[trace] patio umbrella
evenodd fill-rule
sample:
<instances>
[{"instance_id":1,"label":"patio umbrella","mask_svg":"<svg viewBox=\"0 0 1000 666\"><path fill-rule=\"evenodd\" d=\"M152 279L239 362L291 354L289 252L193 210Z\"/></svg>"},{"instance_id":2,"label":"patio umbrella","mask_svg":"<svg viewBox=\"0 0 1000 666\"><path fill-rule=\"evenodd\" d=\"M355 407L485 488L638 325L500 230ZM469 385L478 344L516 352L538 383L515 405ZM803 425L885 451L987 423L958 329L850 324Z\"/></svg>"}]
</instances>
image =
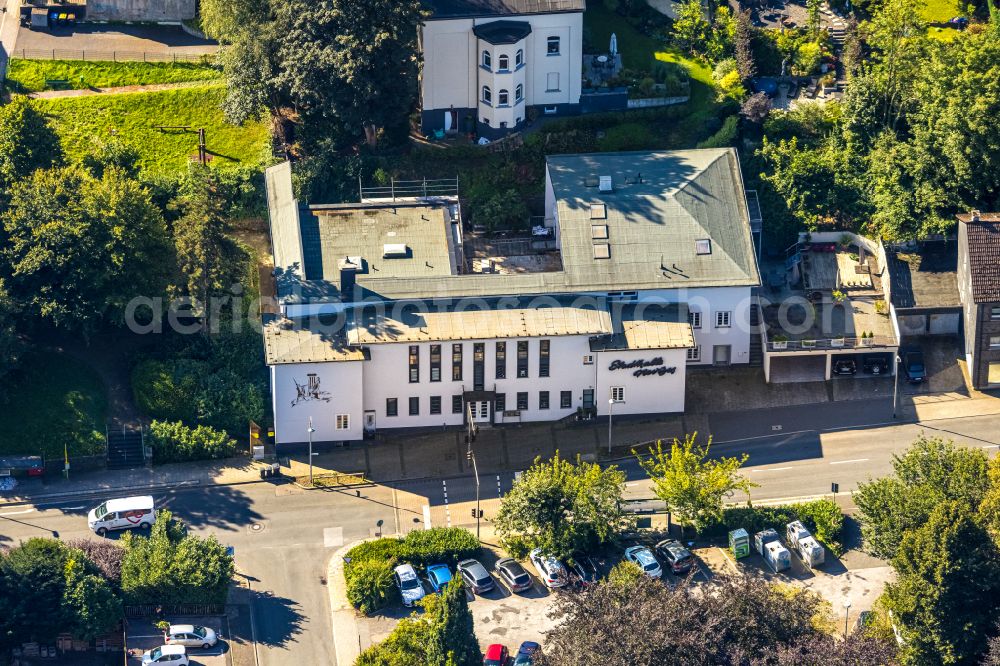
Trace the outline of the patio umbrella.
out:
<instances>
[{"instance_id":1,"label":"patio umbrella","mask_svg":"<svg viewBox=\"0 0 1000 666\"><path fill-rule=\"evenodd\" d=\"M618 53L618 45L616 33L612 33L610 40L610 54L613 56Z\"/></svg>"}]
</instances>

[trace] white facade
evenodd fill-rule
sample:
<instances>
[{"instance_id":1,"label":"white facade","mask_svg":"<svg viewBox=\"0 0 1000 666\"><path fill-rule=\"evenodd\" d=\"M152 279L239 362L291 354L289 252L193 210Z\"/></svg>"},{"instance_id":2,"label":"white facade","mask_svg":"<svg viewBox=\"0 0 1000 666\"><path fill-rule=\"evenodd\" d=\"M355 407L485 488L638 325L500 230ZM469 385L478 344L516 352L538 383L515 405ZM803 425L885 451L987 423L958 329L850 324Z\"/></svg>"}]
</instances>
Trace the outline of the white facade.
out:
<instances>
[{"instance_id":1,"label":"white facade","mask_svg":"<svg viewBox=\"0 0 1000 666\"><path fill-rule=\"evenodd\" d=\"M420 43L423 54L423 66L420 82L424 131L449 128L464 131L467 115L474 115L478 127L499 131L517 128L527 116L527 107L538 106L540 114L573 112L579 103L582 85L582 46L583 30L582 12L429 20L420 27ZM475 26L501 21L523 22L530 26L530 34L510 44L492 44L476 36Z\"/></svg>"}]
</instances>

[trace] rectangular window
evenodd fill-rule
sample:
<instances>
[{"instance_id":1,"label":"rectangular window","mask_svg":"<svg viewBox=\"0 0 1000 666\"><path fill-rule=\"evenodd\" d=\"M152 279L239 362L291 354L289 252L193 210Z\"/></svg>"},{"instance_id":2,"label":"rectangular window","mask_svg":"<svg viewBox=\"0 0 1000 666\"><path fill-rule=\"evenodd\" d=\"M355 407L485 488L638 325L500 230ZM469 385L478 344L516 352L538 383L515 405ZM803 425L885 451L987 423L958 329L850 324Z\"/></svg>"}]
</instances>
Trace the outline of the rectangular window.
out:
<instances>
[{"instance_id":1,"label":"rectangular window","mask_svg":"<svg viewBox=\"0 0 1000 666\"><path fill-rule=\"evenodd\" d=\"M441 396L430 396L430 414L441 414Z\"/></svg>"},{"instance_id":2,"label":"rectangular window","mask_svg":"<svg viewBox=\"0 0 1000 666\"><path fill-rule=\"evenodd\" d=\"M547 38L547 55L560 55L560 37L556 36L551 36Z\"/></svg>"},{"instance_id":3,"label":"rectangular window","mask_svg":"<svg viewBox=\"0 0 1000 666\"><path fill-rule=\"evenodd\" d=\"M415 345L409 346L409 383L419 383L419 347Z\"/></svg>"},{"instance_id":4,"label":"rectangular window","mask_svg":"<svg viewBox=\"0 0 1000 666\"><path fill-rule=\"evenodd\" d=\"M988 371L987 380L988 384L1000 384L1000 363L996 362L993 362L988 364Z\"/></svg>"},{"instance_id":5,"label":"rectangular window","mask_svg":"<svg viewBox=\"0 0 1000 666\"><path fill-rule=\"evenodd\" d=\"M568 409L572 407L572 391L560 391L560 409Z\"/></svg>"},{"instance_id":6,"label":"rectangular window","mask_svg":"<svg viewBox=\"0 0 1000 666\"><path fill-rule=\"evenodd\" d=\"M336 422L335 426L336 430L349 430L349 423L350 419L348 414L337 414L336 417Z\"/></svg>"},{"instance_id":7,"label":"rectangular window","mask_svg":"<svg viewBox=\"0 0 1000 666\"><path fill-rule=\"evenodd\" d=\"M582 399L582 405L584 409L591 409L595 406L594 399L594 389L584 389Z\"/></svg>"},{"instance_id":8,"label":"rectangular window","mask_svg":"<svg viewBox=\"0 0 1000 666\"><path fill-rule=\"evenodd\" d=\"M701 347L702 346L698 345L693 348L687 348L687 362L699 362L701 359Z\"/></svg>"},{"instance_id":9,"label":"rectangular window","mask_svg":"<svg viewBox=\"0 0 1000 666\"><path fill-rule=\"evenodd\" d=\"M989 338L989 347L992 349L1000 349L1000 335L991 335Z\"/></svg>"},{"instance_id":10,"label":"rectangular window","mask_svg":"<svg viewBox=\"0 0 1000 666\"><path fill-rule=\"evenodd\" d=\"M524 378L528 377L528 341L517 341L517 357L516 361L517 365L517 378Z\"/></svg>"},{"instance_id":11,"label":"rectangular window","mask_svg":"<svg viewBox=\"0 0 1000 666\"><path fill-rule=\"evenodd\" d=\"M463 346L460 342L453 344L452 358L453 362L453 381L458 381L462 380L463 350Z\"/></svg>"},{"instance_id":12,"label":"rectangular window","mask_svg":"<svg viewBox=\"0 0 1000 666\"><path fill-rule=\"evenodd\" d=\"M1000 306L992 306L990 310L990 316L991 320L1000 320Z\"/></svg>"},{"instance_id":13,"label":"rectangular window","mask_svg":"<svg viewBox=\"0 0 1000 666\"><path fill-rule=\"evenodd\" d=\"M409 415L419 415L419 397L409 397Z\"/></svg>"},{"instance_id":14,"label":"rectangular window","mask_svg":"<svg viewBox=\"0 0 1000 666\"><path fill-rule=\"evenodd\" d=\"M611 399L616 402L620 402L624 401L624 387L619 386L615 387L613 386L610 391Z\"/></svg>"},{"instance_id":15,"label":"rectangular window","mask_svg":"<svg viewBox=\"0 0 1000 666\"><path fill-rule=\"evenodd\" d=\"M386 415L389 417L394 417L398 416L398 398L387 398L386 403Z\"/></svg>"},{"instance_id":16,"label":"rectangular window","mask_svg":"<svg viewBox=\"0 0 1000 666\"><path fill-rule=\"evenodd\" d=\"M716 313L716 328L729 328L731 325L731 312L727 311L721 311Z\"/></svg>"},{"instance_id":17,"label":"rectangular window","mask_svg":"<svg viewBox=\"0 0 1000 666\"><path fill-rule=\"evenodd\" d=\"M693 311L688 311L688 321L692 328L696 329L700 329L701 325L702 317L701 312Z\"/></svg>"},{"instance_id":18,"label":"rectangular window","mask_svg":"<svg viewBox=\"0 0 1000 666\"><path fill-rule=\"evenodd\" d=\"M496 379L504 379L506 376L506 341L501 341L496 343L495 356L496 354L496 371L495 373Z\"/></svg>"},{"instance_id":19,"label":"rectangular window","mask_svg":"<svg viewBox=\"0 0 1000 666\"><path fill-rule=\"evenodd\" d=\"M550 340L539 340L539 377L549 377L550 367Z\"/></svg>"},{"instance_id":20,"label":"rectangular window","mask_svg":"<svg viewBox=\"0 0 1000 666\"><path fill-rule=\"evenodd\" d=\"M516 395L517 405L517 409L520 411L526 411L528 408L528 392L518 392Z\"/></svg>"},{"instance_id":21,"label":"rectangular window","mask_svg":"<svg viewBox=\"0 0 1000 666\"><path fill-rule=\"evenodd\" d=\"M441 345L430 345L430 382L437 382L441 381Z\"/></svg>"},{"instance_id":22,"label":"rectangular window","mask_svg":"<svg viewBox=\"0 0 1000 666\"><path fill-rule=\"evenodd\" d=\"M463 409L463 400L462 395L452 395L452 412L458 414L462 413Z\"/></svg>"},{"instance_id":23,"label":"rectangular window","mask_svg":"<svg viewBox=\"0 0 1000 666\"><path fill-rule=\"evenodd\" d=\"M500 414L506 410L506 395L503 393L497 393L495 396L495 411Z\"/></svg>"},{"instance_id":24,"label":"rectangular window","mask_svg":"<svg viewBox=\"0 0 1000 666\"><path fill-rule=\"evenodd\" d=\"M485 343L474 343L474 351L473 360L474 364L473 371L473 376L474 390L480 391L484 389L485 361Z\"/></svg>"},{"instance_id":25,"label":"rectangular window","mask_svg":"<svg viewBox=\"0 0 1000 666\"><path fill-rule=\"evenodd\" d=\"M546 410L550 408L550 399L548 391L540 391L539 394L539 410Z\"/></svg>"},{"instance_id":26,"label":"rectangular window","mask_svg":"<svg viewBox=\"0 0 1000 666\"><path fill-rule=\"evenodd\" d=\"M584 355L583 358L583 364L585 365L589 365L594 364L594 355Z\"/></svg>"},{"instance_id":27,"label":"rectangular window","mask_svg":"<svg viewBox=\"0 0 1000 666\"><path fill-rule=\"evenodd\" d=\"M546 92L559 92L559 72L552 72L547 74L546 85ZM548 110L549 106L545 108L546 113L550 113ZM553 107L551 113L555 113L555 107Z\"/></svg>"}]
</instances>

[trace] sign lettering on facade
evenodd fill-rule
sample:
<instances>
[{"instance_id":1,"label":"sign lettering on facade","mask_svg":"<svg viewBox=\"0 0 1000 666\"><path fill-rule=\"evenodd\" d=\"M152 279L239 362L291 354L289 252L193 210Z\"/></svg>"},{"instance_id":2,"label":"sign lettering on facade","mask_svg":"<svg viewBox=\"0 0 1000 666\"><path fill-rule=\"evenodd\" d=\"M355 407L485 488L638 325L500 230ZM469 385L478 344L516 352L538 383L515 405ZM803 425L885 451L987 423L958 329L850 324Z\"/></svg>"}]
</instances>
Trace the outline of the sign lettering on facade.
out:
<instances>
[{"instance_id":1,"label":"sign lettering on facade","mask_svg":"<svg viewBox=\"0 0 1000 666\"><path fill-rule=\"evenodd\" d=\"M674 374L676 371L676 367L669 367L665 365L662 357L656 357L650 360L642 359L638 359L631 361L613 360L609 366L609 371L626 370L634 370L632 374L636 377L651 376L662 376L668 374Z\"/></svg>"}]
</instances>

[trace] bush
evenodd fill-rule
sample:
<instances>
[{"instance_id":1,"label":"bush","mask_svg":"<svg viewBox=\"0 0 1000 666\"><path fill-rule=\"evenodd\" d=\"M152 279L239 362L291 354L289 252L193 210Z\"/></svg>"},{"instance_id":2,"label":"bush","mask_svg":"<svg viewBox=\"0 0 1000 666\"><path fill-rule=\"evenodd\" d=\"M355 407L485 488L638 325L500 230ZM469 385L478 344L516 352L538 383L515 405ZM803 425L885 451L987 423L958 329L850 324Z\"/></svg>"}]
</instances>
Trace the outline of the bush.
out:
<instances>
[{"instance_id":1,"label":"bush","mask_svg":"<svg viewBox=\"0 0 1000 666\"><path fill-rule=\"evenodd\" d=\"M237 453L236 442L225 433L206 426L189 427L180 422L163 422L154 420L150 426L151 441L154 461L161 462L180 462L231 457Z\"/></svg>"},{"instance_id":2,"label":"bush","mask_svg":"<svg viewBox=\"0 0 1000 666\"><path fill-rule=\"evenodd\" d=\"M722 523L705 531L709 533L719 534L738 528L744 528L751 537L756 533L768 528L774 529L784 536L786 524L798 519L835 555L839 557L844 551L843 539L843 513L833 501L825 499L810 502L770 507L732 507L724 510Z\"/></svg>"},{"instance_id":3,"label":"bush","mask_svg":"<svg viewBox=\"0 0 1000 666\"><path fill-rule=\"evenodd\" d=\"M619 125L609 128L604 137L598 141L600 151L620 151L639 150L647 148L653 143L653 135L648 125L641 123L632 122Z\"/></svg>"},{"instance_id":4,"label":"bush","mask_svg":"<svg viewBox=\"0 0 1000 666\"><path fill-rule=\"evenodd\" d=\"M481 552L480 543L472 533L462 528L451 528L440 527L427 530L418 530L408 533L402 541L401 558L415 565L422 566L437 563L457 564L460 560L476 556Z\"/></svg>"},{"instance_id":5,"label":"bush","mask_svg":"<svg viewBox=\"0 0 1000 666\"><path fill-rule=\"evenodd\" d=\"M721 128L710 137L697 145L698 148L718 148L731 146L735 144L738 132L738 116L732 115L727 117L723 123Z\"/></svg>"},{"instance_id":6,"label":"bush","mask_svg":"<svg viewBox=\"0 0 1000 666\"><path fill-rule=\"evenodd\" d=\"M346 577L347 597L350 603L362 613L369 614L386 606L394 599L393 561L372 559L356 562L352 560L350 568L351 575Z\"/></svg>"}]
</instances>

